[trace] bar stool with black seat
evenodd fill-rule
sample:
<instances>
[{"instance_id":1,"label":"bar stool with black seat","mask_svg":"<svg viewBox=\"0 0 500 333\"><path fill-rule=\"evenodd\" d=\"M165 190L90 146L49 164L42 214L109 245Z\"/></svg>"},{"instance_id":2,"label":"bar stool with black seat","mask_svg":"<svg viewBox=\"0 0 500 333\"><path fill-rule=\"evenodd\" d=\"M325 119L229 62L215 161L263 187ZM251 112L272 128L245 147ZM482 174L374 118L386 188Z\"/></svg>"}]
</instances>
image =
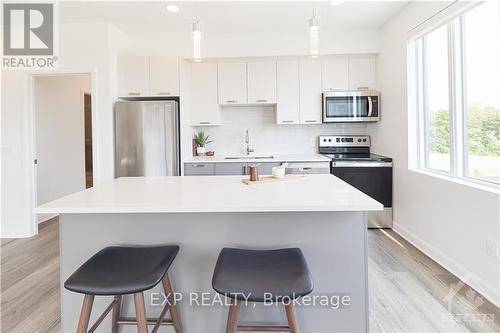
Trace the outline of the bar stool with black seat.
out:
<instances>
[{"instance_id":1,"label":"bar stool with black seat","mask_svg":"<svg viewBox=\"0 0 500 333\"><path fill-rule=\"evenodd\" d=\"M239 331L289 331L293 333L299 333L299 328L293 300L311 293L313 289L313 284L310 272L302 252L299 248L293 248L273 250L250 250L230 248L224 248L220 253L213 276L212 285L215 291L232 299L227 322L226 333L233 333ZM267 299L271 299L276 302L284 302L289 326L238 325L241 302L246 300L250 302L263 302Z\"/></svg>"},{"instance_id":2,"label":"bar stool with black seat","mask_svg":"<svg viewBox=\"0 0 500 333\"><path fill-rule=\"evenodd\" d=\"M77 329L77 333L94 332L110 311L112 310L112 333L118 333L118 325L137 325L138 333L147 333L149 325L155 325L151 333L156 333L161 325L173 325L176 333L181 333L182 329L177 309L174 303L174 297L170 281L167 273L179 250L179 246L129 247L113 246L104 248L89 259L72 274L66 281L64 285L66 289L85 295ZM165 294L168 300L157 320L147 320L143 292L152 288L162 281ZM114 296L114 299L92 326L88 329L94 296ZM136 315L136 319L120 319L120 312L122 295L133 294ZM170 310L171 320L165 320L166 312Z\"/></svg>"}]
</instances>

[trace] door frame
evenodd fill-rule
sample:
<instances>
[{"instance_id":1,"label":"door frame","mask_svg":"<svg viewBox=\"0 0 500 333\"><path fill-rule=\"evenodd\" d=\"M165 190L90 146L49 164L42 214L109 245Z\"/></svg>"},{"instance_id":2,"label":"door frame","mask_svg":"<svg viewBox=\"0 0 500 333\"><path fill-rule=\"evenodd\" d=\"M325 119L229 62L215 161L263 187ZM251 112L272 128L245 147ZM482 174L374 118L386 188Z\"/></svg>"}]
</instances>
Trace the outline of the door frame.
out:
<instances>
[{"instance_id":1,"label":"door frame","mask_svg":"<svg viewBox=\"0 0 500 333\"><path fill-rule=\"evenodd\" d=\"M87 71L59 71L47 73L28 73L28 89L29 127L29 149L28 170L30 170L30 200L32 209L31 213L32 219L32 235L38 234L38 214L34 211L38 204L37 191L37 169L34 161L37 157L36 144L37 135L36 130L36 117L35 84L35 77L61 77L68 76L89 75L91 88L89 93L93 96L91 101L92 115L92 163L94 184L99 178L98 166L98 156L99 146L97 125L98 121L95 110L97 110L96 99L97 101L96 79L96 75L95 71ZM81 94L82 108L84 105L84 95L85 93L82 89ZM84 121L84 116L81 120Z\"/></svg>"}]
</instances>

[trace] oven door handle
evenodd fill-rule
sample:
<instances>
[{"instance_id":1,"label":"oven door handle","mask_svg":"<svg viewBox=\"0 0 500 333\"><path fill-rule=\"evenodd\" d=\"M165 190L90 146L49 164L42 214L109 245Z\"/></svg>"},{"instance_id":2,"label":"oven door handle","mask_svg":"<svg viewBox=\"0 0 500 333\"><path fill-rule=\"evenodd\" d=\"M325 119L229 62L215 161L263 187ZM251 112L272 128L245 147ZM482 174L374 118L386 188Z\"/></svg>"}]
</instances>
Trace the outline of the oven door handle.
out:
<instances>
[{"instance_id":1,"label":"oven door handle","mask_svg":"<svg viewBox=\"0 0 500 333\"><path fill-rule=\"evenodd\" d=\"M341 161L335 161L333 162L332 163L332 167L384 167L392 167L394 163L390 162L367 162L361 161L357 162Z\"/></svg>"},{"instance_id":2,"label":"oven door handle","mask_svg":"<svg viewBox=\"0 0 500 333\"><path fill-rule=\"evenodd\" d=\"M368 117L371 117L373 112L373 108L372 97L370 96L367 97L368 103Z\"/></svg>"}]
</instances>

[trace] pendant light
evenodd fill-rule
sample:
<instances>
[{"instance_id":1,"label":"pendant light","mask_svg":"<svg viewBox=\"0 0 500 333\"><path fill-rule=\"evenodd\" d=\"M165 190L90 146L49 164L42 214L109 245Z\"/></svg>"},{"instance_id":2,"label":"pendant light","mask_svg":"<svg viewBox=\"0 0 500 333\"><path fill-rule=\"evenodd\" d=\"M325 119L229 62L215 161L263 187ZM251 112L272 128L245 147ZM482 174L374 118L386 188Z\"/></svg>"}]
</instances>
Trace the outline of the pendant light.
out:
<instances>
[{"instance_id":1,"label":"pendant light","mask_svg":"<svg viewBox=\"0 0 500 333\"><path fill-rule=\"evenodd\" d=\"M316 58L319 56L319 48L318 44L319 32L319 25L317 17L313 8L313 15L310 20L309 18L310 41L310 53L311 57Z\"/></svg>"},{"instance_id":2,"label":"pendant light","mask_svg":"<svg viewBox=\"0 0 500 333\"><path fill-rule=\"evenodd\" d=\"M193 61L198 62L202 61L201 60L201 23L199 19L196 20L196 21L192 23L192 32L193 52Z\"/></svg>"}]
</instances>

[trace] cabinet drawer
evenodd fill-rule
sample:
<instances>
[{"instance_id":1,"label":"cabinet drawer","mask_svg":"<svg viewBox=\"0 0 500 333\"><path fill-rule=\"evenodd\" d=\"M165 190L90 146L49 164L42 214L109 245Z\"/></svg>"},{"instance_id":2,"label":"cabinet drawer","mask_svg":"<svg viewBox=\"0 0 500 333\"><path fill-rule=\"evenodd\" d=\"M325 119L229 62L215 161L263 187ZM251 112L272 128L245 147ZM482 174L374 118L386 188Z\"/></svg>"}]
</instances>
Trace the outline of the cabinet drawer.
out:
<instances>
[{"instance_id":1,"label":"cabinet drawer","mask_svg":"<svg viewBox=\"0 0 500 333\"><path fill-rule=\"evenodd\" d=\"M247 164L245 163L217 163L215 166L215 173L217 176L224 175L245 175L247 172Z\"/></svg>"},{"instance_id":2,"label":"cabinet drawer","mask_svg":"<svg viewBox=\"0 0 500 333\"><path fill-rule=\"evenodd\" d=\"M185 163L184 166L184 175L187 176L196 176L211 175L215 175L215 165L212 163Z\"/></svg>"}]
</instances>

